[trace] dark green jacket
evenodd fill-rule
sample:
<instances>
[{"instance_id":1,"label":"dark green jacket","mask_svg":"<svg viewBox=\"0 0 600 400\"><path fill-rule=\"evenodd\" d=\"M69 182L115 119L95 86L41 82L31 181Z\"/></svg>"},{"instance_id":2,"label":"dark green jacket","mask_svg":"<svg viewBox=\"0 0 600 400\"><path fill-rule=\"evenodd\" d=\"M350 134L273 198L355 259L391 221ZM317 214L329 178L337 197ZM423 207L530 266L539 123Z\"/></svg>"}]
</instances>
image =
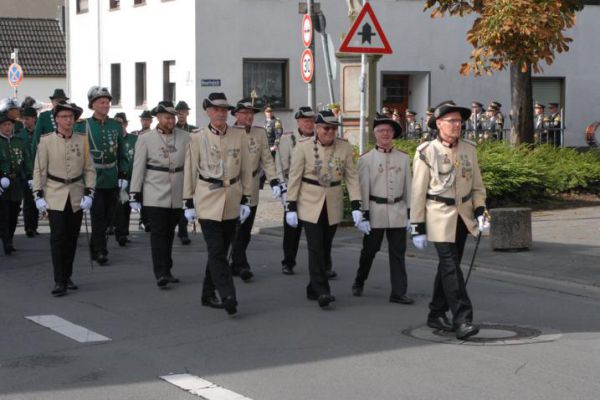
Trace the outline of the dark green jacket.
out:
<instances>
[{"instance_id":1,"label":"dark green jacket","mask_svg":"<svg viewBox=\"0 0 600 400\"><path fill-rule=\"evenodd\" d=\"M181 129L189 133L190 133L193 131L198 129L199 128L195 126L187 123L183 125L176 124L175 128Z\"/></svg>"},{"instance_id":2,"label":"dark green jacket","mask_svg":"<svg viewBox=\"0 0 600 400\"><path fill-rule=\"evenodd\" d=\"M39 114L33 136L31 146L31 154L34 159L35 157L40 138L44 134L56 131L56 127L52 113L52 110L48 110L43 112Z\"/></svg>"},{"instance_id":3,"label":"dark green jacket","mask_svg":"<svg viewBox=\"0 0 600 400\"><path fill-rule=\"evenodd\" d=\"M125 175L119 172L119 167L123 161L124 153L121 149L123 145L123 131L121 125L111 118L107 118L103 123L92 117L77 122L74 127L74 132L88 135L88 139L89 151L97 174L96 185L96 189L114 189L118 187L118 179L121 178L125 179Z\"/></svg>"},{"instance_id":4,"label":"dark green jacket","mask_svg":"<svg viewBox=\"0 0 600 400\"><path fill-rule=\"evenodd\" d=\"M130 133L123 138L121 150L122 155L119 162L119 169L128 181L130 181L132 176L135 148L138 136Z\"/></svg>"},{"instance_id":5,"label":"dark green jacket","mask_svg":"<svg viewBox=\"0 0 600 400\"><path fill-rule=\"evenodd\" d=\"M0 134L0 165L2 175L10 179L10 186L2 196L2 200L7 200L17 202L22 201L24 188L27 184L28 180L32 179L33 162L30 156L30 152L26 142L19 137L14 136L8 139Z\"/></svg>"},{"instance_id":6,"label":"dark green jacket","mask_svg":"<svg viewBox=\"0 0 600 400\"><path fill-rule=\"evenodd\" d=\"M30 155L33 154L32 151L32 145L33 139L35 132L35 130L30 132L24 126L19 132L15 131L15 136L24 140L28 149L29 149ZM33 159L34 161L34 157L30 157Z\"/></svg>"}]
</instances>

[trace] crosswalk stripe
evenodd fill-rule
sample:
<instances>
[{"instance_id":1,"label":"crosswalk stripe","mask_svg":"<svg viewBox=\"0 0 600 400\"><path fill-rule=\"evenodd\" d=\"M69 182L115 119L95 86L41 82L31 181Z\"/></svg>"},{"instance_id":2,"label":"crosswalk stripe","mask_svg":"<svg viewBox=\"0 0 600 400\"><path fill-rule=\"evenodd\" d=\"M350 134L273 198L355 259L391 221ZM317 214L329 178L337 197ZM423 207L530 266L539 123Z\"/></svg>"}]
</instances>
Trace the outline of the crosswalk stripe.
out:
<instances>
[{"instance_id":1,"label":"crosswalk stripe","mask_svg":"<svg viewBox=\"0 0 600 400\"><path fill-rule=\"evenodd\" d=\"M25 318L35 323L45 327L70 338L78 342L83 343L95 342L110 341L111 339L90 330L79 325L74 324L62 318L55 315L41 315L37 316L26 316Z\"/></svg>"},{"instance_id":2,"label":"crosswalk stripe","mask_svg":"<svg viewBox=\"0 0 600 400\"><path fill-rule=\"evenodd\" d=\"M202 398L208 400L252 400L252 399L217 385L211 382L196 376L189 374L173 374L169 375L161 376L159 378L167 382Z\"/></svg>"}]
</instances>

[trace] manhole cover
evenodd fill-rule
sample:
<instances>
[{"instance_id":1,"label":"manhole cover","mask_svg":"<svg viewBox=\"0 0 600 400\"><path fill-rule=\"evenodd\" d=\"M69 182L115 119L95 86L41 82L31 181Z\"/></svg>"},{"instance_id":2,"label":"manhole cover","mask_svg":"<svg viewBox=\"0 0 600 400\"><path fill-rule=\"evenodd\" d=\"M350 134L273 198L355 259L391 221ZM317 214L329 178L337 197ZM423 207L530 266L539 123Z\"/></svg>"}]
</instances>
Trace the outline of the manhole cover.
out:
<instances>
[{"instance_id":1,"label":"manhole cover","mask_svg":"<svg viewBox=\"0 0 600 400\"><path fill-rule=\"evenodd\" d=\"M520 326L499 324L495 323L479 323L480 330L479 334L466 340L457 340L453 332L447 332L431 329L425 325L404 330L402 334L418 339L433 342L452 344L475 345L484 345L489 346L496 345L513 345L543 343L557 340L561 336L560 332L554 330Z\"/></svg>"}]
</instances>

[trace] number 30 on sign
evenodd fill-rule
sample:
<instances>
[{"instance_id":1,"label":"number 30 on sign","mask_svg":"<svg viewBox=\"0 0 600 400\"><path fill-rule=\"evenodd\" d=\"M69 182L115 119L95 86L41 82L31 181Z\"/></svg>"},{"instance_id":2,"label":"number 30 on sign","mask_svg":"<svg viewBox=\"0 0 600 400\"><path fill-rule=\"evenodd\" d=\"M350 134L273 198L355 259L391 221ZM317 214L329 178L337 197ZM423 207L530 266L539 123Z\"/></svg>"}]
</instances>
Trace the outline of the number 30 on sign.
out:
<instances>
[{"instance_id":1,"label":"number 30 on sign","mask_svg":"<svg viewBox=\"0 0 600 400\"><path fill-rule=\"evenodd\" d=\"M312 81L314 70L314 60L312 52L310 49L305 49L302 54L301 59L301 72L302 78L305 83L309 83Z\"/></svg>"}]
</instances>

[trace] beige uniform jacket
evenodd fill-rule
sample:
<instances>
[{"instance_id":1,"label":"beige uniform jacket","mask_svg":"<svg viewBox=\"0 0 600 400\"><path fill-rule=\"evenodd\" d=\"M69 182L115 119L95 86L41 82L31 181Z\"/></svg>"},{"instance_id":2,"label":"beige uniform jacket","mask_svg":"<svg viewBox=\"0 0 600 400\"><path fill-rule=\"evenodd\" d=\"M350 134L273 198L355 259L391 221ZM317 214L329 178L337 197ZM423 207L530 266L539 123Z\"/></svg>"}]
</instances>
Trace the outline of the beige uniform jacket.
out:
<instances>
[{"instance_id":1,"label":"beige uniform jacket","mask_svg":"<svg viewBox=\"0 0 600 400\"><path fill-rule=\"evenodd\" d=\"M280 140L276 154L275 163L278 175L281 182L287 182L291 163L291 159L294 148L297 143L305 137L300 134L298 130L284 133L280 138Z\"/></svg>"},{"instance_id":2,"label":"beige uniform jacket","mask_svg":"<svg viewBox=\"0 0 600 400\"><path fill-rule=\"evenodd\" d=\"M152 207L173 208L182 208L183 180L183 170L187 146L190 140L190 134L175 127L172 134L167 135L158 129L153 129L138 137L136 144L130 191L131 195L142 192L143 205Z\"/></svg>"},{"instance_id":3,"label":"beige uniform jacket","mask_svg":"<svg viewBox=\"0 0 600 400\"><path fill-rule=\"evenodd\" d=\"M369 211L369 220L372 228L406 228L411 195L411 174L410 157L406 154L393 148L389 153L374 149L360 157L358 164L363 210ZM383 203L384 199L388 203Z\"/></svg>"},{"instance_id":4,"label":"beige uniform jacket","mask_svg":"<svg viewBox=\"0 0 600 400\"><path fill-rule=\"evenodd\" d=\"M411 215L412 234L427 234L428 240L435 242L454 242L459 214L469 231L474 235L478 235L478 228L476 216L482 214L485 208L486 193L483 184L477 157L476 146L469 141L459 140L458 145L451 148L443 145L441 141L436 139L422 144L417 148L413 166L414 171L412 184ZM454 201L454 205L448 205L441 201L431 199L427 197L436 196Z\"/></svg>"},{"instance_id":5,"label":"beige uniform jacket","mask_svg":"<svg viewBox=\"0 0 600 400\"><path fill-rule=\"evenodd\" d=\"M324 146L314 138L305 138L298 142L293 152L288 183L288 202L296 202L297 210L299 219L312 223L317 223L322 209L326 202L329 225L339 224L343 217L343 191L340 182L345 179L351 201L360 201L361 197L357 168L353 156L353 146L343 139L336 138L333 144L329 146Z\"/></svg>"},{"instance_id":6,"label":"beige uniform jacket","mask_svg":"<svg viewBox=\"0 0 600 400\"><path fill-rule=\"evenodd\" d=\"M268 143L265 129L261 127L252 127L247 134L249 154L253 180L251 197L249 205L253 207L258 206L259 197L260 175L260 168L264 171L268 182L270 182L274 179L277 179L277 175L273 158ZM240 128L244 130L246 130L242 127Z\"/></svg>"},{"instance_id":7,"label":"beige uniform jacket","mask_svg":"<svg viewBox=\"0 0 600 400\"><path fill-rule=\"evenodd\" d=\"M89 154L85 135L75 133L68 139L52 131L52 133L41 136L35 159L33 177L33 192L38 192L39 196L44 198L48 205L48 210L64 211L68 197L74 212L80 211L80 203L86 188L91 190L95 189L96 177L96 172ZM78 179L73 182L62 182L49 178L49 175L63 180Z\"/></svg>"},{"instance_id":8,"label":"beige uniform jacket","mask_svg":"<svg viewBox=\"0 0 600 400\"><path fill-rule=\"evenodd\" d=\"M206 219L219 221L239 218L239 210L243 195L250 198L253 188L252 165L249 151L248 136L244 129L228 126L224 134L220 134L209 127L205 127L193 135L186 154L184 181L184 197L188 203L192 198L198 219Z\"/></svg>"}]
</instances>

